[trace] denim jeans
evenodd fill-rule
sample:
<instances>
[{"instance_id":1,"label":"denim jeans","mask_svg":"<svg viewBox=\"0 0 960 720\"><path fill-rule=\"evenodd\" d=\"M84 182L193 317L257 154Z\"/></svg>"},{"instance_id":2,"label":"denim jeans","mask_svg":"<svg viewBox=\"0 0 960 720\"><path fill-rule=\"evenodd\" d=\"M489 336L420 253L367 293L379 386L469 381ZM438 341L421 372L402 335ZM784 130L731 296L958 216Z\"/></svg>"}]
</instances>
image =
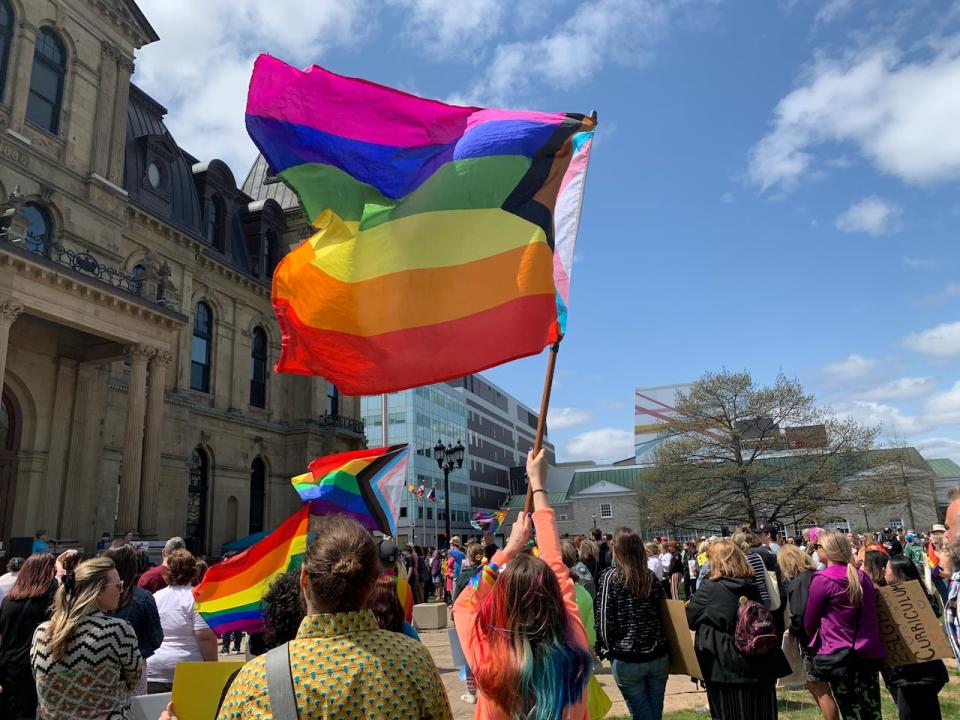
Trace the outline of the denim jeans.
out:
<instances>
[{"instance_id":1,"label":"denim jeans","mask_svg":"<svg viewBox=\"0 0 960 720\"><path fill-rule=\"evenodd\" d=\"M612 675L625 700L633 720L662 720L664 697L668 678L669 656L665 656L648 662L627 662L613 659L612 666Z\"/></svg>"}]
</instances>

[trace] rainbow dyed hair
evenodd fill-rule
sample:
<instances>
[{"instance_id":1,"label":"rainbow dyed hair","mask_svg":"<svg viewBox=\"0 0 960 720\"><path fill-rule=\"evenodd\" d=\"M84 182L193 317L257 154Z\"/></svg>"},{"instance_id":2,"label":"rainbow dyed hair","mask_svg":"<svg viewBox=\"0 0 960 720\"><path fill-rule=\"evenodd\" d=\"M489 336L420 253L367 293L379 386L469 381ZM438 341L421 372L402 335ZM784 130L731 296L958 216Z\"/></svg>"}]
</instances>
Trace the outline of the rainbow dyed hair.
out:
<instances>
[{"instance_id":1,"label":"rainbow dyed hair","mask_svg":"<svg viewBox=\"0 0 960 720\"><path fill-rule=\"evenodd\" d=\"M573 638L557 577L544 561L523 552L512 560L500 574L492 590L482 602L474 629L480 654L479 667L474 669L477 685L484 695L499 706L511 717L520 716L535 720L559 720L565 708L580 700L589 680L592 664L590 653Z\"/></svg>"}]
</instances>

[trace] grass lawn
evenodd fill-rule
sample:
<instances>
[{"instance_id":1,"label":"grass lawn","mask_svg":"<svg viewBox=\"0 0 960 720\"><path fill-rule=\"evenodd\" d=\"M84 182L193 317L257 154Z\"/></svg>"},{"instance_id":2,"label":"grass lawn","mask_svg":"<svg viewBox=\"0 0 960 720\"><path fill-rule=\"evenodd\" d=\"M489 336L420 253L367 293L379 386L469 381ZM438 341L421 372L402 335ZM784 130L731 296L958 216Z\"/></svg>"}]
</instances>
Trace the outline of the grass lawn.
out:
<instances>
[{"instance_id":1,"label":"grass lawn","mask_svg":"<svg viewBox=\"0 0 960 720\"><path fill-rule=\"evenodd\" d=\"M803 691L787 691L779 693L779 720L816 720L822 716L808 692ZM950 682L940 693L940 702L943 718L960 718L960 672L954 667L949 668ZM685 710L664 715L665 720L706 720L710 715L705 712ZM891 699L889 693L881 681L881 695L883 702L883 718L893 720L898 717L896 708ZM631 720L628 716L607 719L610 720Z\"/></svg>"}]
</instances>

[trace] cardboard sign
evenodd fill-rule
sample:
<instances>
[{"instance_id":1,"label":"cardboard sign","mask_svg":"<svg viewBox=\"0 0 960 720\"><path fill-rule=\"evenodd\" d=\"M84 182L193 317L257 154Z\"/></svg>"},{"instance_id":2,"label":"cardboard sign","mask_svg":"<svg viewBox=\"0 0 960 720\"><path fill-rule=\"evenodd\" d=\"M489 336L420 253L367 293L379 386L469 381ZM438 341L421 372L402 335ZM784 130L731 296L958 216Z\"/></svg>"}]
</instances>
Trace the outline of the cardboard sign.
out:
<instances>
[{"instance_id":1,"label":"cardboard sign","mask_svg":"<svg viewBox=\"0 0 960 720\"><path fill-rule=\"evenodd\" d=\"M703 680L704 678L697 659L692 633L687 622L684 602L679 600L668 600L663 601L661 608L661 617L668 641L670 661L669 674L688 676Z\"/></svg>"},{"instance_id":2,"label":"cardboard sign","mask_svg":"<svg viewBox=\"0 0 960 720\"><path fill-rule=\"evenodd\" d=\"M178 720L215 720L220 698L226 684L232 674L243 666L243 662L179 662L175 667L172 699Z\"/></svg>"},{"instance_id":3,"label":"cardboard sign","mask_svg":"<svg viewBox=\"0 0 960 720\"><path fill-rule=\"evenodd\" d=\"M877 610L880 631L887 648L886 666L891 667L924 662L936 659L953 657L943 626L937 618L923 589L917 580L877 589Z\"/></svg>"}]
</instances>

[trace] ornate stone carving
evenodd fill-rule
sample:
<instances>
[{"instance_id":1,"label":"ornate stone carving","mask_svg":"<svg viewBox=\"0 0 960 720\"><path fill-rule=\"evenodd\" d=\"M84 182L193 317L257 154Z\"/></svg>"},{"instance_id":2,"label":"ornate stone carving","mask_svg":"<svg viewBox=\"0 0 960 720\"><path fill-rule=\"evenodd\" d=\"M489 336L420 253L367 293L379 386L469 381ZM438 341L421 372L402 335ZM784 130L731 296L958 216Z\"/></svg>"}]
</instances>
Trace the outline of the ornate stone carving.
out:
<instances>
[{"instance_id":1,"label":"ornate stone carving","mask_svg":"<svg viewBox=\"0 0 960 720\"><path fill-rule=\"evenodd\" d=\"M164 350L157 350L152 359L152 364L167 367L172 363L174 356L172 352Z\"/></svg>"},{"instance_id":2,"label":"ornate stone carving","mask_svg":"<svg viewBox=\"0 0 960 720\"><path fill-rule=\"evenodd\" d=\"M210 433L202 429L199 434L200 436L200 444L205 446L209 444L211 437Z\"/></svg>"},{"instance_id":3,"label":"ornate stone carving","mask_svg":"<svg viewBox=\"0 0 960 720\"><path fill-rule=\"evenodd\" d=\"M156 355L156 349L141 345L127 345L124 349L126 355L131 365L140 364L145 364Z\"/></svg>"},{"instance_id":4,"label":"ornate stone carving","mask_svg":"<svg viewBox=\"0 0 960 720\"><path fill-rule=\"evenodd\" d=\"M10 325L21 315L24 310L24 306L17 301L10 299L0 299L0 324L5 324Z\"/></svg>"}]
</instances>

